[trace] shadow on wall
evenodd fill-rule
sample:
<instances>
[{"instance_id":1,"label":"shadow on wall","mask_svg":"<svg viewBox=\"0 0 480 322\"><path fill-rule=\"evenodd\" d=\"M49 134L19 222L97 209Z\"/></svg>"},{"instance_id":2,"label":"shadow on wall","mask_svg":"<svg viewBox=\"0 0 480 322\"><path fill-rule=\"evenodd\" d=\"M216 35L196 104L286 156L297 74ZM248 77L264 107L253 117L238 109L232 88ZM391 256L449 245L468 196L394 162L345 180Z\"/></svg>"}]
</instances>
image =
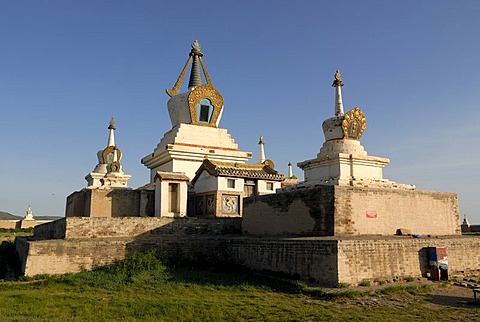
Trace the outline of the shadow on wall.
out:
<instances>
[{"instance_id":1,"label":"shadow on wall","mask_svg":"<svg viewBox=\"0 0 480 322\"><path fill-rule=\"evenodd\" d=\"M126 245L127 253L140 252L146 252L153 249L159 256L163 260L174 263L196 263L200 264L215 263L232 263L237 261L228 252L225 241L227 237L241 236L241 218L190 218L176 218L171 222L142 234L136 236L133 241Z\"/></svg>"}]
</instances>

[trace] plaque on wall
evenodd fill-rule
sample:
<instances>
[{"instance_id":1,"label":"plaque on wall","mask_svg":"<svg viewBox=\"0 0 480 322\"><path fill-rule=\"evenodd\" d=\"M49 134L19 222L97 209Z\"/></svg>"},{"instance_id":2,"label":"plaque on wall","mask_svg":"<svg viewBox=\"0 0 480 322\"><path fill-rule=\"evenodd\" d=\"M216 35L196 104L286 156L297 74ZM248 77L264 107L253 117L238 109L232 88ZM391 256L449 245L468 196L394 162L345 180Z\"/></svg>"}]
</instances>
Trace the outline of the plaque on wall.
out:
<instances>
[{"instance_id":1,"label":"plaque on wall","mask_svg":"<svg viewBox=\"0 0 480 322\"><path fill-rule=\"evenodd\" d=\"M238 214L238 199L239 199L238 195L223 195L222 198L222 211L223 213L234 214Z\"/></svg>"}]
</instances>

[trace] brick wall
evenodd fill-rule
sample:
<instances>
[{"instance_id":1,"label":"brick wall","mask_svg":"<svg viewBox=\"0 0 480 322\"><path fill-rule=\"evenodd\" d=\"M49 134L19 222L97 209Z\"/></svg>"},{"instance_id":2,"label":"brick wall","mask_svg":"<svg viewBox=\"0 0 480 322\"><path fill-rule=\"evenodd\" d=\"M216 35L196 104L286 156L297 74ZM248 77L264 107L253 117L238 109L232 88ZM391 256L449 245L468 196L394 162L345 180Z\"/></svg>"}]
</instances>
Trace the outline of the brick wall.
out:
<instances>
[{"instance_id":1,"label":"brick wall","mask_svg":"<svg viewBox=\"0 0 480 322\"><path fill-rule=\"evenodd\" d=\"M259 235L277 235L286 234L320 236L371 235L393 236L399 228L409 229L413 234L432 235L460 235L460 231L457 195L453 193L378 188L335 186L321 186L281 192L276 194L244 198L243 231L248 234Z\"/></svg>"},{"instance_id":2,"label":"brick wall","mask_svg":"<svg viewBox=\"0 0 480 322\"><path fill-rule=\"evenodd\" d=\"M263 270L279 272L307 280L311 280L326 285L336 285L338 281L337 266L337 240L280 239L238 238L228 240L225 244L233 261L239 262L255 270Z\"/></svg>"},{"instance_id":3,"label":"brick wall","mask_svg":"<svg viewBox=\"0 0 480 322\"><path fill-rule=\"evenodd\" d=\"M150 216L154 215L154 190L111 189L84 189L73 193L67 197L66 208L66 217L123 217Z\"/></svg>"},{"instance_id":4,"label":"brick wall","mask_svg":"<svg viewBox=\"0 0 480 322\"><path fill-rule=\"evenodd\" d=\"M41 274L58 274L73 273L91 269L95 267L111 264L116 261L122 260L125 256L126 246L128 239L99 239L65 240L63 239L30 241L26 238L17 238L16 243L16 248L20 258L22 271L24 271L26 276L33 276Z\"/></svg>"},{"instance_id":5,"label":"brick wall","mask_svg":"<svg viewBox=\"0 0 480 322\"><path fill-rule=\"evenodd\" d=\"M335 186L335 236L355 234L354 235L366 234L371 235L394 235L399 228L405 228L415 234L426 235L450 235L461 234L459 222L459 214L457 197L456 193L447 193L427 191L417 191L374 188L351 187Z\"/></svg>"},{"instance_id":6,"label":"brick wall","mask_svg":"<svg viewBox=\"0 0 480 322\"><path fill-rule=\"evenodd\" d=\"M353 240L340 240L338 244L338 253L339 281L347 283L356 283L366 280L378 278L385 279L397 276L405 277L410 276L417 277L426 276L428 268L427 247L446 247L449 267L450 272L468 271L480 269L480 253L476 250L480 249L480 237L458 237L432 238L419 239L405 238L377 239Z\"/></svg>"},{"instance_id":7,"label":"brick wall","mask_svg":"<svg viewBox=\"0 0 480 322\"><path fill-rule=\"evenodd\" d=\"M0 220L0 228L5 229L11 229L20 228L21 226L21 220Z\"/></svg>"},{"instance_id":8,"label":"brick wall","mask_svg":"<svg viewBox=\"0 0 480 322\"><path fill-rule=\"evenodd\" d=\"M334 193L334 186L321 186L310 189L302 189L279 193L252 197L244 199L243 224L243 231L248 234L263 235L300 234L323 236L333 235Z\"/></svg>"},{"instance_id":9,"label":"brick wall","mask_svg":"<svg viewBox=\"0 0 480 322\"><path fill-rule=\"evenodd\" d=\"M34 235L36 238L47 239L58 239L65 238L65 234L66 224L67 218L63 218L48 223L37 226L34 229Z\"/></svg>"},{"instance_id":10,"label":"brick wall","mask_svg":"<svg viewBox=\"0 0 480 322\"><path fill-rule=\"evenodd\" d=\"M34 228L34 236L38 239L58 239L65 238L69 239L82 238L136 237L142 235L146 235L157 236L163 234L207 234L211 235L226 234L241 234L241 218L176 218L154 217L123 217L119 218L105 217L88 218L82 217L71 217L57 220Z\"/></svg>"},{"instance_id":11,"label":"brick wall","mask_svg":"<svg viewBox=\"0 0 480 322\"><path fill-rule=\"evenodd\" d=\"M165 234L159 235L143 234L135 237L99 238L44 240L30 240L26 238L17 238L17 248L26 275L71 273L115 262L124 258L126 252L155 249L166 259L197 261L222 261L240 263L252 269L279 272L330 286L340 282L349 283L357 283L366 279L418 276L425 275L427 267L426 248L430 246L446 247L450 272L480 270L480 237L454 237L415 239L399 237L342 239L326 238L263 238L236 236L190 234Z\"/></svg>"}]
</instances>

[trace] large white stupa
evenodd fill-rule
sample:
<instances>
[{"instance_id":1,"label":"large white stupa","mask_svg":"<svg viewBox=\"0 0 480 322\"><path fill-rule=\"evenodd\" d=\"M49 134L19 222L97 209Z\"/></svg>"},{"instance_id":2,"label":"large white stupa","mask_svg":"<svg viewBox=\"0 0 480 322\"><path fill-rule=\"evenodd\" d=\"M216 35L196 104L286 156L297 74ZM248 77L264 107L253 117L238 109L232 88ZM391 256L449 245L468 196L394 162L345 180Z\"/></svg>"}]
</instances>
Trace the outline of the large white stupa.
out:
<instances>
[{"instance_id":1,"label":"large white stupa","mask_svg":"<svg viewBox=\"0 0 480 322\"><path fill-rule=\"evenodd\" d=\"M240 151L237 145L227 130L218 127L220 122L223 110L223 98L214 87L203 62L203 54L200 49L199 43L195 40L188 59L173 88L165 91L171 97L167 104L172 127L170 131L166 132L152 153L142 158L141 162L150 169L151 173L150 179L152 183L158 171L184 173L191 180L195 177L195 173L199 168L205 158L212 161L244 164L252 157L252 153ZM191 69L187 92L180 92L184 78L190 64ZM202 82L201 69L207 83Z\"/></svg>"}]
</instances>

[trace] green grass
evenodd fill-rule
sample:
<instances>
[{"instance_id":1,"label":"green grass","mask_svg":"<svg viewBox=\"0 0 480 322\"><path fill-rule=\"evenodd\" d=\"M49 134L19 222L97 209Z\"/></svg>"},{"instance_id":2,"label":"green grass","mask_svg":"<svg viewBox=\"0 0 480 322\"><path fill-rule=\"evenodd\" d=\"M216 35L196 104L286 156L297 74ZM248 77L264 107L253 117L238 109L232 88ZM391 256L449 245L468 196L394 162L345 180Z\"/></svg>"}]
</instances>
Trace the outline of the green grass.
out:
<instances>
[{"instance_id":1,"label":"green grass","mask_svg":"<svg viewBox=\"0 0 480 322\"><path fill-rule=\"evenodd\" d=\"M228 266L214 267L164 266L153 253L143 255L133 254L119 264L89 272L52 277L44 276L17 283L0 282L0 321L247 321L397 321L440 320L451 319L455 321L468 320L480 312L476 309L448 308L432 309L422 296L428 293L428 287L405 286L392 286L378 292L336 289L332 291L317 287L311 287L301 281L254 273L239 267ZM385 299L385 305L370 305L372 298ZM400 302L400 306L388 304Z\"/></svg>"},{"instance_id":2,"label":"green grass","mask_svg":"<svg viewBox=\"0 0 480 322\"><path fill-rule=\"evenodd\" d=\"M10 229L0 228L0 242L5 241L13 242L15 238L15 237L22 236L33 236L33 228L21 229L20 228Z\"/></svg>"}]
</instances>

